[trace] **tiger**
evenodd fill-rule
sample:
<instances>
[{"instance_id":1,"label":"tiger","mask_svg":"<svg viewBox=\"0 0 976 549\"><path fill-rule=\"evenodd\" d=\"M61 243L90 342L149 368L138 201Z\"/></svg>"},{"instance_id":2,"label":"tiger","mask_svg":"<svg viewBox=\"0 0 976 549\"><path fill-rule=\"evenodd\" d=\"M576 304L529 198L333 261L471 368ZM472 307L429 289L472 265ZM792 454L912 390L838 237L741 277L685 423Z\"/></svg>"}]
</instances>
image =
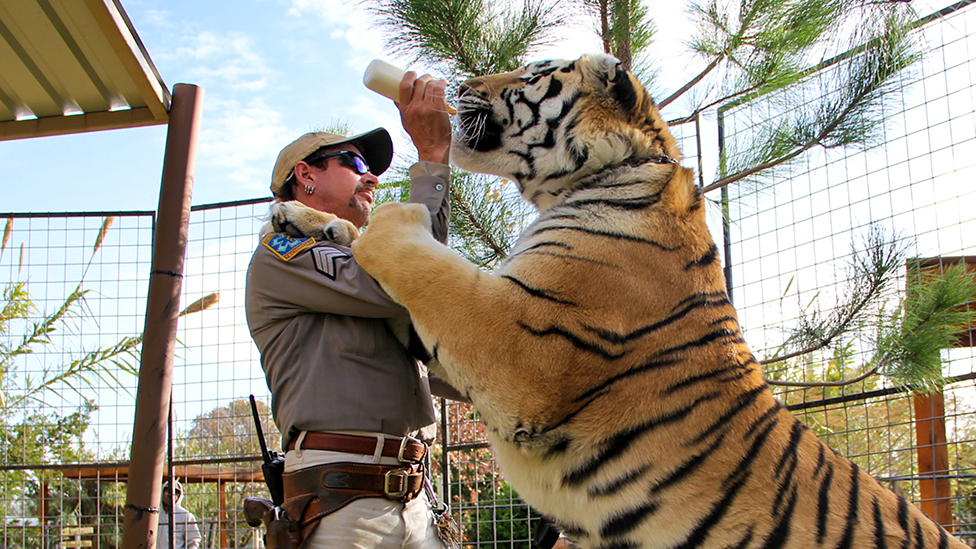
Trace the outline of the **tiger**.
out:
<instances>
[{"instance_id":1,"label":"tiger","mask_svg":"<svg viewBox=\"0 0 976 549\"><path fill-rule=\"evenodd\" d=\"M706 226L705 202L690 169L682 166L679 147L644 86L611 55L589 54L576 59L534 62L514 71L469 79L459 87L451 159L461 169L509 179L539 212L502 264L489 274L432 238L429 215L423 206L397 203L378 206L364 233L351 244L355 259L408 311L418 336L443 369L442 375L472 402L486 425L493 452L506 478L522 498L555 524L576 547L598 549L786 549L874 547L895 549L964 548L965 544L820 440L775 399L744 339L726 289L717 249Z\"/></svg>"}]
</instances>

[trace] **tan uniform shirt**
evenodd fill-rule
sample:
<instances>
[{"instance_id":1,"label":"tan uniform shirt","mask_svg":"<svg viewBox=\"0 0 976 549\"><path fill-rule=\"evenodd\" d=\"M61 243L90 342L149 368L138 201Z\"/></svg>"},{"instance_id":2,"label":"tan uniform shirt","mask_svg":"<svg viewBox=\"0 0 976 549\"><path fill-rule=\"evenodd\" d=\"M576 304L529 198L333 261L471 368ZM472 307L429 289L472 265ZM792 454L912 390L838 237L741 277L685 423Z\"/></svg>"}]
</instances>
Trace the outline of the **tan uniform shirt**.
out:
<instances>
[{"instance_id":1,"label":"tan uniform shirt","mask_svg":"<svg viewBox=\"0 0 976 549\"><path fill-rule=\"evenodd\" d=\"M372 431L397 436L413 434L429 440L434 437L435 418L426 369L406 352L387 327L384 319L407 315L355 261L348 247L280 234L263 237L251 259L247 275L245 306L250 333L261 354L261 361L272 396L272 411L285 446L300 431ZM421 161L410 168L411 182L410 202L425 204L431 212L434 237L446 243L449 214L449 168L445 165Z\"/></svg>"}]
</instances>

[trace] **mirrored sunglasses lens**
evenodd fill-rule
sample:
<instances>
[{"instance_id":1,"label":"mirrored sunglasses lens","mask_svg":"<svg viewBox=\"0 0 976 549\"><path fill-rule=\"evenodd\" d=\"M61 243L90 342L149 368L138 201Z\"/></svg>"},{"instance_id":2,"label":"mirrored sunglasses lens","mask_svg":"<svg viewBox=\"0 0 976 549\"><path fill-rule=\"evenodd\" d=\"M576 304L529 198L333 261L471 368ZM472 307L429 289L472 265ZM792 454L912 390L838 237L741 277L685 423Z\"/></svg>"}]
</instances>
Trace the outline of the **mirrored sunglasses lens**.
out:
<instances>
[{"instance_id":1,"label":"mirrored sunglasses lens","mask_svg":"<svg viewBox=\"0 0 976 549\"><path fill-rule=\"evenodd\" d=\"M347 154L349 155L344 155L344 157L350 165L357 173L361 175L369 172L369 167L363 158L352 154Z\"/></svg>"}]
</instances>

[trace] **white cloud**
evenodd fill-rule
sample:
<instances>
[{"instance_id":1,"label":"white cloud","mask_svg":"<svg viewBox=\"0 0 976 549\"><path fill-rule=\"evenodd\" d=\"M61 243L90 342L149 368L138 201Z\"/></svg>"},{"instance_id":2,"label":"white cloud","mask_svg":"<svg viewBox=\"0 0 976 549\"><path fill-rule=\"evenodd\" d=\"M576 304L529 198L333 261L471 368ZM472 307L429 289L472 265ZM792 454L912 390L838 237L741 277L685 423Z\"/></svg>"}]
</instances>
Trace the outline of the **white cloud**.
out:
<instances>
[{"instance_id":1,"label":"white cloud","mask_svg":"<svg viewBox=\"0 0 976 549\"><path fill-rule=\"evenodd\" d=\"M382 51L382 34L373 27L373 21L366 10L356 6L354 2L339 0L292 0L292 6L289 10L288 14L297 17L316 17L322 25L331 30L330 37L334 39L341 39L347 42L353 50L367 54L372 58L378 56Z\"/></svg>"},{"instance_id":2,"label":"white cloud","mask_svg":"<svg viewBox=\"0 0 976 549\"><path fill-rule=\"evenodd\" d=\"M278 109L267 104L263 98L251 97L245 102L229 99L208 99L205 108L205 123L201 127L199 161L221 169L226 181L244 185L264 193L270 180L270 173L277 151L294 138L294 131L281 122L282 114Z\"/></svg>"},{"instance_id":3,"label":"white cloud","mask_svg":"<svg viewBox=\"0 0 976 549\"><path fill-rule=\"evenodd\" d=\"M267 63L264 56L256 50L254 37L240 32L232 32L221 34L210 31L203 31L198 34L185 40L188 45L178 47L172 55L179 58L196 60L197 64L186 68L185 73L205 87L211 84L226 84L243 91L251 92L264 89L277 77L278 72Z\"/></svg>"}]
</instances>

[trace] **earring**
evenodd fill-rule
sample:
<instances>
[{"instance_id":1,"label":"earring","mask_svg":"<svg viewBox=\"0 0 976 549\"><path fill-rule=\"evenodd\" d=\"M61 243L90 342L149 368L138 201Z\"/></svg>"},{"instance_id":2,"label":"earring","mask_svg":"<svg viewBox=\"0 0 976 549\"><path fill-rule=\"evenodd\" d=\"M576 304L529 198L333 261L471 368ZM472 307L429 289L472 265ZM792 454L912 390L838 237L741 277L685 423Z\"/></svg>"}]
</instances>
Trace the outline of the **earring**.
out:
<instances>
[{"instance_id":1,"label":"earring","mask_svg":"<svg viewBox=\"0 0 976 549\"><path fill-rule=\"evenodd\" d=\"M304 191L308 194L310 195L314 193L315 189L314 187L307 184L305 184L304 187Z\"/></svg>"}]
</instances>

